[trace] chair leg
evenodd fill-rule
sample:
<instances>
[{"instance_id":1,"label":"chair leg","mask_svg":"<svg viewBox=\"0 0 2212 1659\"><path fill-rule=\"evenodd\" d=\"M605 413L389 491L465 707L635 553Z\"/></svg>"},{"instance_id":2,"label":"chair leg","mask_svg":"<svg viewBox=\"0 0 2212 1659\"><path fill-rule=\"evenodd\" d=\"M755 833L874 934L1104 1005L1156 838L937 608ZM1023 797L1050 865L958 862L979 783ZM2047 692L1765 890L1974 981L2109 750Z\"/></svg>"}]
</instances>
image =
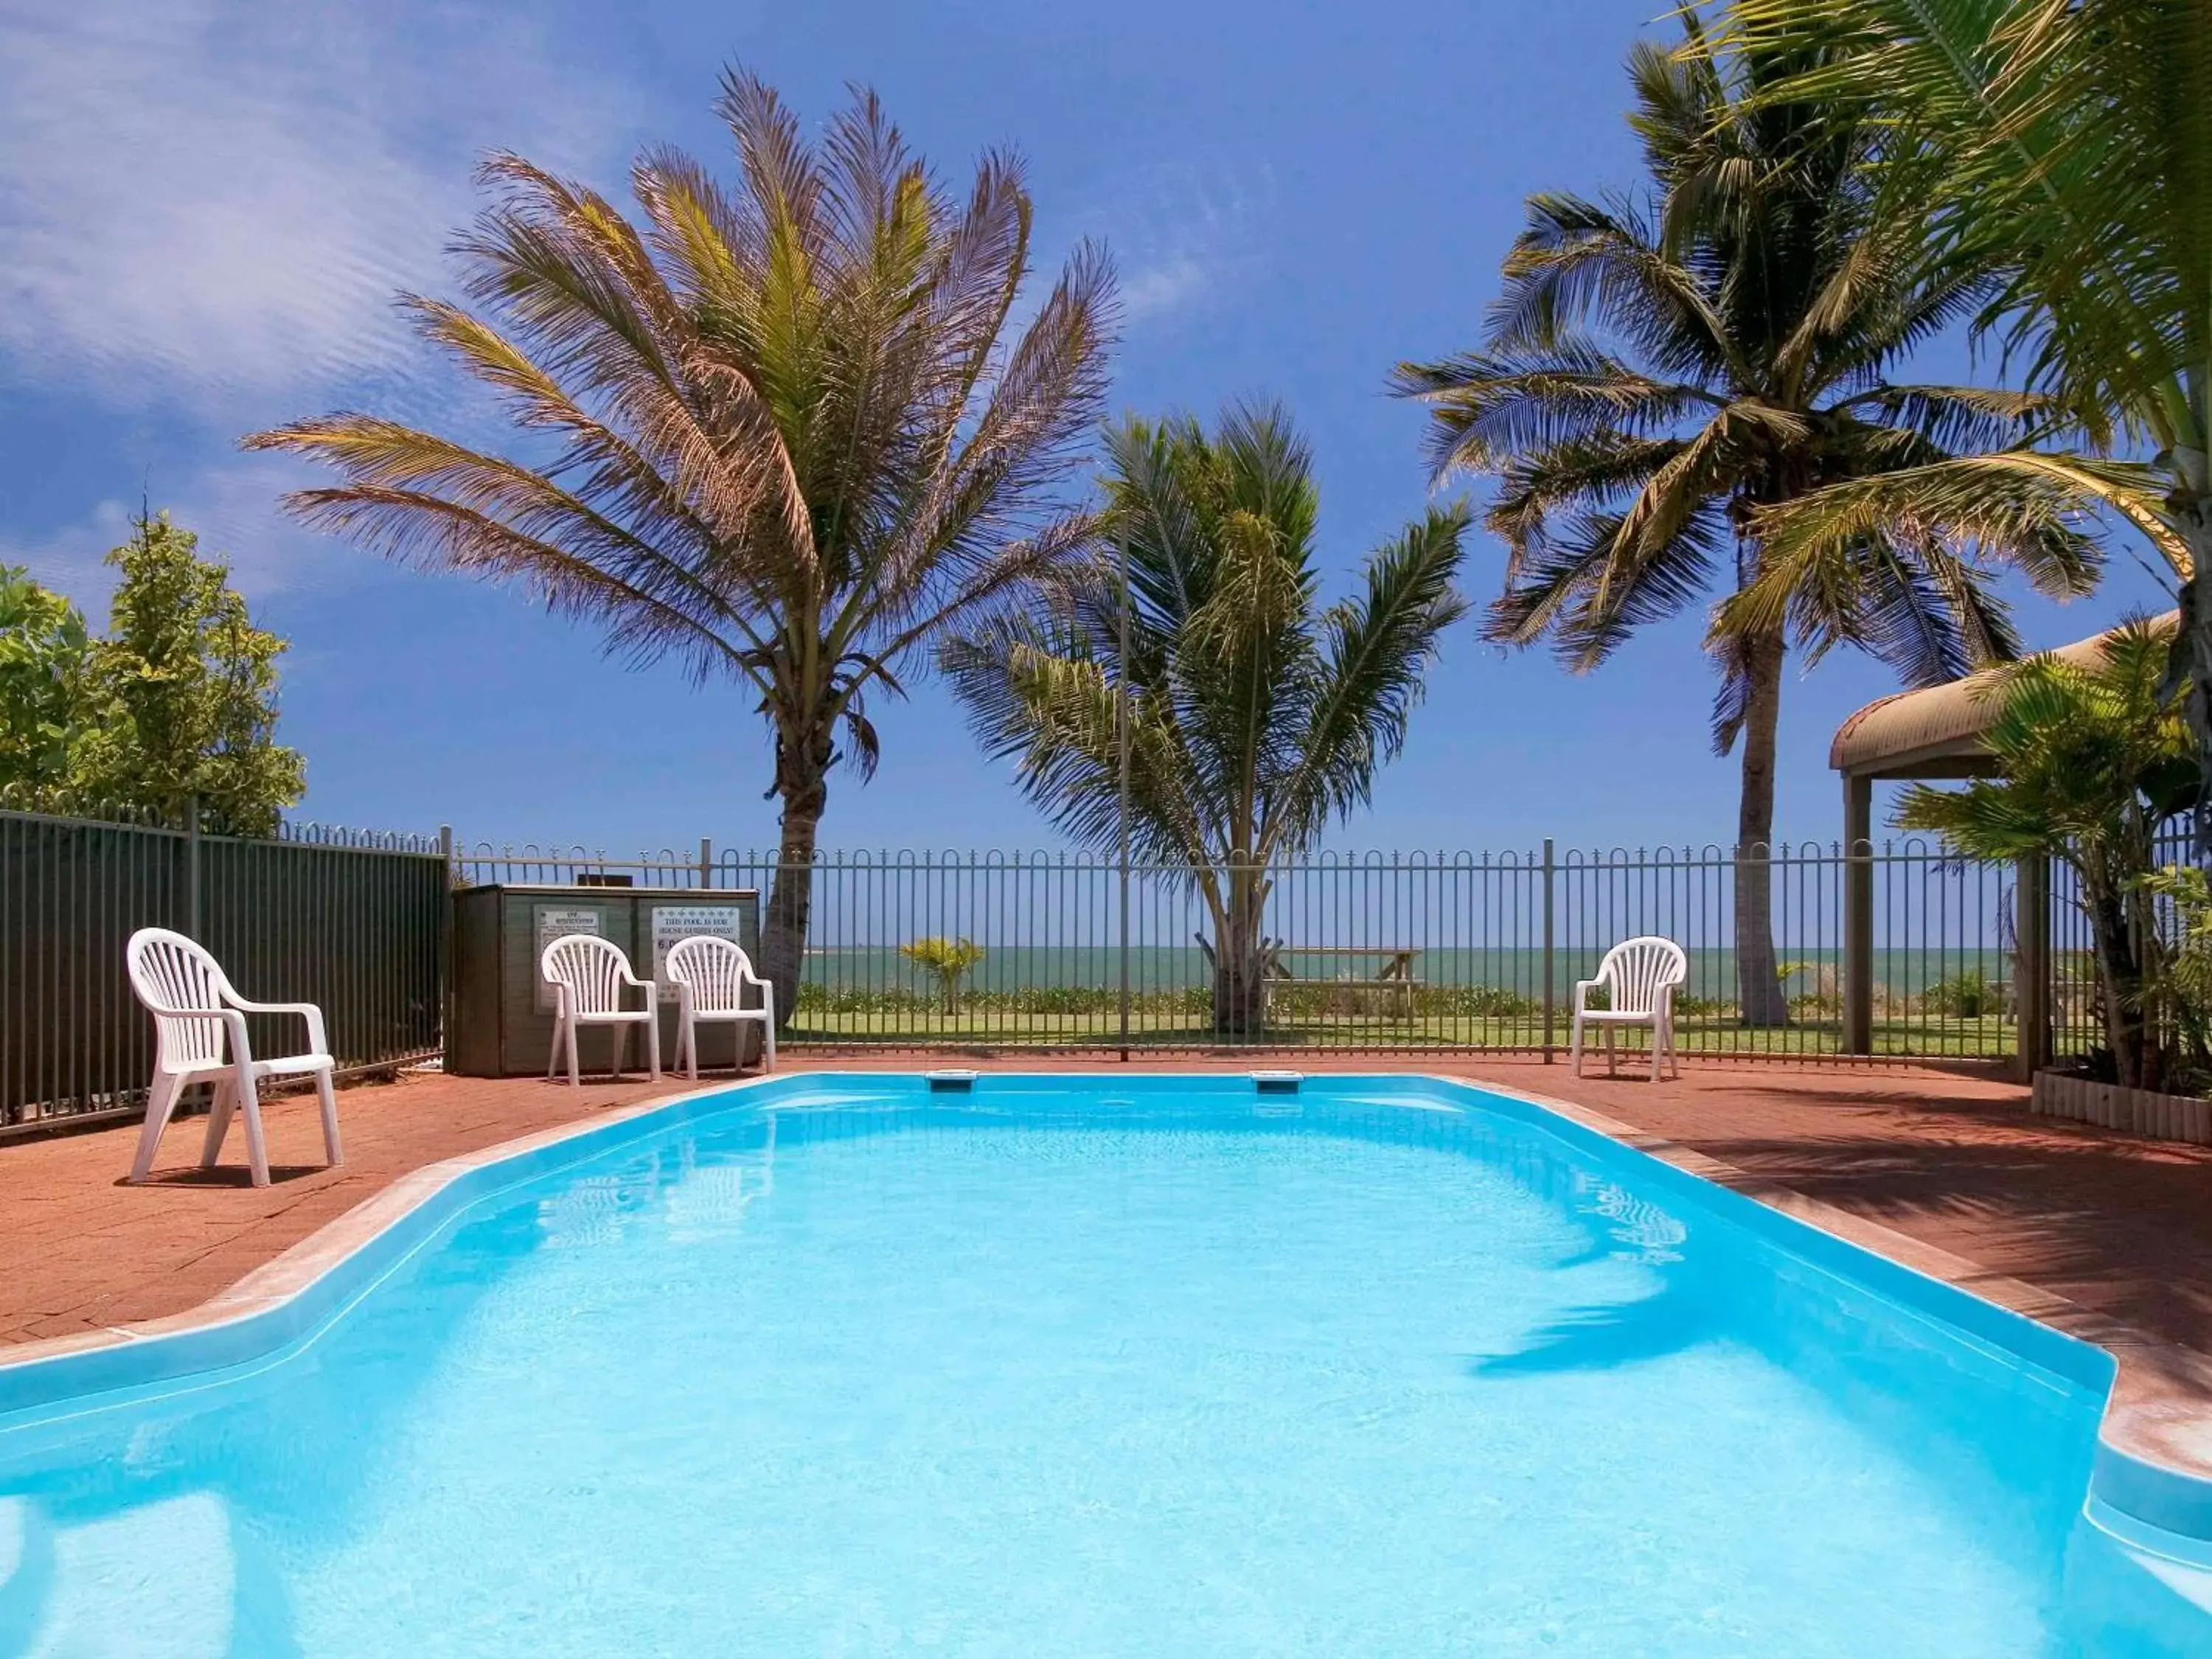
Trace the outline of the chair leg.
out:
<instances>
[{"instance_id":1,"label":"chair leg","mask_svg":"<svg viewBox=\"0 0 2212 1659\"><path fill-rule=\"evenodd\" d=\"M1582 1073L1583 1047L1584 1023L1579 1013L1572 1020L1571 1030L1571 1058L1573 1076L1580 1077Z\"/></svg>"},{"instance_id":2,"label":"chair leg","mask_svg":"<svg viewBox=\"0 0 2212 1659\"><path fill-rule=\"evenodd\" d=\"M661 1062L657 1008L649 1008L649 1017L643 1024L649 1081L659 1082L661 1078Z\"/></svg>"},{"instance_id":3,"label":"chair leg","mask_svg":"<svg viewBox=\"0 0 2212 1659\"><path fill-rule=\"evenodd\" d=\"M763 990L763 1074L772 1074L775 1068L775 1024L773 989Z\"/></svg>"},{"instance_id":4,"label":"chair leg","mask_svg":"<svg viewBox=\"0 0 2212 1659\"><path fill-rule=\"evenodd\" d=\"M572 1018L565 1023L565 1036L567 1069L569 1085L573 1089L580 1087L579 1066L577 1028L575 1021Z\"/></svg>"},{"instance_id":5,"label":"chair leg","mask_svg":"<svg viewBox=\"0 0 2212 1659\"><path fill-rule=\"evenodd\" d=\"M216 1164L236 1107L235 1079L225 1076L213 1085L209 1122L204 1140L201 1164L203 1169L214 1168Z\"/></svg>"},{"instance_id":6,"label":"chair leg","mask_svg":"<svg viewBox=\"0 0 2212 1659\"><path fill-rule=\"evenodd\" d=\"M240 1074L236 1085L240 1109L245 1119L252 1182L256 1188L266 1188L270 1181L266 1154L265 1140L256 1081L251 1073Z\"/></svg>"},{"instance_id":7,"label":"chair leg","mask_svg":"<svg viewBox=\"0 0 2212 1659\"><path fill-rule=\"evenodd\" d=\"M676 1064L690 1080L697 1080L696 1022L689 1018L678 1018Z\"/></svg>"},{"instance_id":8,"label":"chair leg","mask_svg":"<svg viewBox=\"0 0 2212 1659\"><path fill-rule=\"evenodd\" d=\"M1651 1079L1655 1084L1662 1080L1662 1035L1661 1024L1656 1018L1652 1024L1650 1042L1651 1058Z\"/></svg>"},{"instance_id":9,"label":"chair leg","mask_svg":"<svg viewBox=\"0 0 2212 1659\"><path fill-rule=\"evenodd\" d=\"M1617 1068L1616 1023L1609 1021L1605 1024L1607 1068L1607 1074L1609 1079L1615 1075Z\"/></svg>"},{"instance_id":10,"label":"chair leg","mask_svg":"<svg viewBox=\"0 0 2212 1659\"><path fill-rule=\"evenodd\" d=\"M550 1080L555 1077L562 1051L563 1035L565 1022L556 1012L545 1079Z\"/></svg>"},{"instance_id":11,"label":"chair leg","mask_svg":"<svg viewBox=\"0 0 2212 1659\"><path fill-rule=\"evenodd\" d=\"M611 1076L618 1082L622 1078L629 1029L628 1024L617 1022L609 1025L611 1035Z\"/></svg>"},{"instance_id":12,"label":"chair leg","mask_svg":"<svg viewBox=\"0 0 2212 1659\"><path fill-rule=\"evenodd\" d=\"M176 1074L157 1072L150 1086L143 1128L130 1178L134 1182L144 1182L149 1173L162 1131L173 1112L182 1085Z\"/></svg>"},{"instance_id":13,"label":"chair leg","mask_svg":"<svg viewBox=\"0 0 2212 1659\"><path fill-rule=\"evenodd\" d=\"M328 1069L316 1073L327 1163L331 1168L341 1167L344 1162L341 1144L337 1106L331 1074Z\"/></svg>"}]
</instances>

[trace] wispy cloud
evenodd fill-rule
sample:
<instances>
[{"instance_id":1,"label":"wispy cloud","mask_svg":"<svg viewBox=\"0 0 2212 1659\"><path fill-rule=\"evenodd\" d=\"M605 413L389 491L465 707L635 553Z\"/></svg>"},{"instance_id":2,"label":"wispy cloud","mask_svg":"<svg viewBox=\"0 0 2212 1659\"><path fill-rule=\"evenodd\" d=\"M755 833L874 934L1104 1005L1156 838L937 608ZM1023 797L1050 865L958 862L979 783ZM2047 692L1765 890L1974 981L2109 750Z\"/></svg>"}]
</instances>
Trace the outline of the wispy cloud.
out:
<instances>
[{"instance_id":1,"label":"wispy cloud","mask_svg":"<svg viewBox=\"0 0 2212 1659\"><path fill-rule=\"evenodd\" d=\"M277 592L329 586L372 566L374 558L341 541L307 532L286 519L275 507L279 491L299 482L296 466L282 458L252 456L198 474L177 495L156 496L150 504L198 535L201 556L228 564L232 585L252 601ZM115 574L104 562L107 551L128 539L143 502L108 497L76 520L30 541L0 537L0 564L26 565L35 580L71 598L96 623L105 617Z\"/></svg>"},{"instance_id":2,"label":"wispy cloud","mask_svg":"<svg viewBox=\"0 0 2212 1659\"><path fill-rule=\"evenodd\" d=\"M1124 316L1133 324L1176 310L1203 295L1209 281L1209 268L1196 253L1178 251L1157 262L1139 265L1122 278L1119 291Z\"/></svg>"},{"instance_id":3,"label":"wispy cloud","mask_svg":"<svg viewBox=\"0 0 2212 1659\"><path fill-rule=\"evenodd\" d=\"M1201 312L1236 281L1248 256L1248 226L1257 203L1267 195L1270 179L1239 180L1211 176L1190 164L1147 169L1133 178L1127 194L1095 212L1091 228L1113 247L1121 270L1120 295L1124 318L1132 325Z\"/></svg>"},{"instance_id":4,"label":"wispy cloud","mask_svg":"<svg viewBox=\"0 0 2212 1659\"><path fill-rule=\"evenodd\" d=\"M397 288L441 285L441 247L471 210L468 164L483 148L505 143L570 167L600 159L563 155L559 131L610 131L605 91L551 60L512 15L386 0L376 6L225 7L207 0L79 0L35 6L0 3L0 349L31 386L58 379L118 406L164 400L204 410L246 394L407 375L415 357L387 303Z\"/></svg>"}]
</instances>

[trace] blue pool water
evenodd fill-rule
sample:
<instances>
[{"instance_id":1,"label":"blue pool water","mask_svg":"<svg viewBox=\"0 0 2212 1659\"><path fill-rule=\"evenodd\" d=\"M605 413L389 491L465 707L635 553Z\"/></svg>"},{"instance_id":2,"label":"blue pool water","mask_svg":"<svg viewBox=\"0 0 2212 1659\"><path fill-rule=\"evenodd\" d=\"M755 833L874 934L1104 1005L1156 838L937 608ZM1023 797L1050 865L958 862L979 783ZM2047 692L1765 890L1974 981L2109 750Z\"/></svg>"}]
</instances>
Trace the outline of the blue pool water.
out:
<instances>
[{"instance_id":1,"label":"blue pool water","mask_svg":"<svg viewBox=\"0 0 2212 1659\"><path fill-rule=\"evenodd\" d=\"M1731 1199L1468 1090L1337 1080L1272 1100L1243 1080L985 1081L964 1101L892 1079L787 1081L479 1199L307 1337L263 1359L0 1418L0 1653L79 1656L1587 1656L2009 1659L2212 1653L2206 1615L2081 1518L2102 1385L2049 1342L2037 1364L1836 1275Z\"/></svg>"}]
</instances>

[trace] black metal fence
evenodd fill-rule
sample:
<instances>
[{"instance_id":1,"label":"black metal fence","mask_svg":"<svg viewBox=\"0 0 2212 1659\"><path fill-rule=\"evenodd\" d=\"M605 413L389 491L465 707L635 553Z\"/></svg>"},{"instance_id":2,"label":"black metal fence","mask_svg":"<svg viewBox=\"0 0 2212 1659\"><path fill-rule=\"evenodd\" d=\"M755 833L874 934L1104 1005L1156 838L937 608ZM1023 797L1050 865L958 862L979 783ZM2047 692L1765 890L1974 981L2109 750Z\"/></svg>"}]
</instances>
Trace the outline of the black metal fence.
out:
<instances>
[{"instance_id":1,"label":"black metal fence","mask_svg":"<svg viewBox=\"0 0 2212 1659\"><path fill-rule=\"evenodd\" d=\"M1565 1047L1573 988L1613 942L1644 932L1674 938L1689 952L1690 980L1676 1006L1683 1053L1812 1058L1844 1050L1846 857L1836 845L1778 845L1765 861L1787 1020L1757 1027L1743 1022L1735 933L1737 860L1728 848L1563 852L1548 844L1521 853L1377 854L1318 857L1270 870L1263 925L1271 975L1263 1029L1238 1041L1291 1048L1553 1050ZM1084 854L904 853L823 854L811 867L813 896L805 967L788 1043L848 1046L1173 1049L1217 1046L1208 951L1215 931L1194 870L1137 864L1128 872L1126 935L1120 867ZM2008 1060L2019 1048L2015 876L2012 866L1960 861L1917 840L1879 844L1866 854L1873 894L1867 1054L1969 1060ZM622 859L579 847L479 845L455 855L459 881L621 881L657 886L771 887L781 872L775 855L723 851L704 843ZM927 961L928 939L966 940L981 953L953 984ZM2053 972L2075 973L2079 958L2063 948L2051 955ZM2062 1042L2087 1037L2077 1021L2059 1027Z\"/></svg>"},{"instance_id":2,"label":"black metal fence","mask_svg":"<svg viewBox=\"0 0 2212 1659\"><path fill-rule=\"evenodd\" d=\"M124 942L139 927L170 927L198 939L213 951L244 995L258 1000L317 1002L324 1010L332 1052L343 1067L396 1062L436 1053L441 1044L449 846L438 839L294 826L275 841L246 841L125 824L0 812L0 1127L61 1115L133 1108L142 1101L152 1064L152 1025L132 996L124 967ZM299 1028L256 1016L268 1029L253 1033L257 1043L298 1042Z\"/></svg>"},{"instance_id":3,"label":"black metal fence","mask_svg":"<svg viewBox=\"0 0 2212 1659\"><path fill-rule=\"evenodd\" d=\"M2049 1017L2055 1054L2075 1057L2103 1046L2106 1039L2090 925L2081 903L2078 881L2064 866L2053 865L2047 874L2047 931ZM2168 822L2154 837L2153 863L2159 867L2197 863L2192 823L2185 817ZM2162 902L2153 907L2158 925L2172 939L2177 923L2172 905Z\"/></svg>"},{"instance_id":4,"label":"black metal fence","mask_svg":"<svg viewBox=\"0 0 2212 1659\"><path fill-rule=\"evenodd\" d=\"M1757 1025L1744 1019L1734 906L1743 872L1728 848L1324 855L1268 870L1262 925L1268 980L1261 1027L1228 1040L1216 1021L1210 952L1218 933L1196 871L1063 854L843 854L815 860L807 956L788 1043L800 1046L1159 1051L1241 1042L1287 1049L1559 1051L1567 1044L1573 988L1618 939L1645 932L1675 939L1689 952L1690 979L1677 1003L1679 1045L1686 1054L1814 1058L1844 1054L2002 1061L2020 1052L2022 1013L2047 1020L2057 1054L2079 1054L2098 1040L2089 956L2062 875L2023 908L2014 868L1949 859L1932 843L1905 840L1869 848L1855 861L1832 844L1778 845L1763 861L1786 1019ZM342 1065L379 1065L436 1054L442 1042L449 883L611 881L668 888L775 886L775 856L687 846L622 859L580 847L454 847L451 839L289 827L276 842L237 841L169 830L0 812L0 1125L137 1103L151 1065L151 1031L122 970L123 941L138 926L169 925L203 940L249 996L320 1003ZM1845 925L1855 863L1871 888L1865 968L1852 979ZM954 974L931 939L966 942L972 962ZM2020 972L2021 917L2033 919L2025 990ZM1867 1000L1859 1028L1845 1006L1856 982Z\"/></svg>"}]
</instances>

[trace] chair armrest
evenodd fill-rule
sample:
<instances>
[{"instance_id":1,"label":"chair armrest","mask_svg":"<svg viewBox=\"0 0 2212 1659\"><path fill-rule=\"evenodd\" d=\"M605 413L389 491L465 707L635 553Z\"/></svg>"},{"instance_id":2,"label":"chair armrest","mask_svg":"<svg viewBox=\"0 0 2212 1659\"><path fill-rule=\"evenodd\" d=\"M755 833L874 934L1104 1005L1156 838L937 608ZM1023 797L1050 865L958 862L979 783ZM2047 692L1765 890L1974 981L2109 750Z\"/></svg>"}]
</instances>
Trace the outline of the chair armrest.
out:
<instances>
[{"instance_id":1,"label":"chair armrest","mask_svg":"<svg viewBox=\"0 0 2212 1659\"><path fill-rule=\"evenodd\" d=\"M243 1012L236 1006L216 1009L194 1009L175 1008L147 1002L146 1006L149 1012L160 1019L213 1021L222 1024L227 1031L231 1045L230 1065L252 1057Z\"/></svg>"},{"instance_id":2,"label":"chair armrest","mask_svg":"<svg viewBox=\"0 0 2212 1659\"><path fill-rule=\"evenodd\" d=\"M311 1053L326 1054L329 1051L322 1013L319 1006L310 1003L258 1003L238 996L234 993L227 999L233 1007L243 1012L267 1014L289 1014L301 1017L307 1024Z\"/></svg>"},{"instance_id":3,"label":"chair armrest","mask_svg":"<svg viewBox=\"0 0 2212 1659\"><path fill-rule=\"evenodd\" d=\"M657 1008L658 984L656 981L639 977L625 959L621 964L623 981L629 986L644 989L647 994L645 1000L647 1008ZM621 1006L618 996L615 1006Z\"/></svg>"},{"instance_id":4,"label":"chair armrest","mask_svg":"<svg viewBox=\"0 0 2212 1659\"><path fill-rule=\"evenodd\" d=\"M1600 981L1590 980L1578 981L1574 987L1572 1003L1572 1012L1584 1012L1588 993L1597 986Z\"/></svg>"}]
</instances>

